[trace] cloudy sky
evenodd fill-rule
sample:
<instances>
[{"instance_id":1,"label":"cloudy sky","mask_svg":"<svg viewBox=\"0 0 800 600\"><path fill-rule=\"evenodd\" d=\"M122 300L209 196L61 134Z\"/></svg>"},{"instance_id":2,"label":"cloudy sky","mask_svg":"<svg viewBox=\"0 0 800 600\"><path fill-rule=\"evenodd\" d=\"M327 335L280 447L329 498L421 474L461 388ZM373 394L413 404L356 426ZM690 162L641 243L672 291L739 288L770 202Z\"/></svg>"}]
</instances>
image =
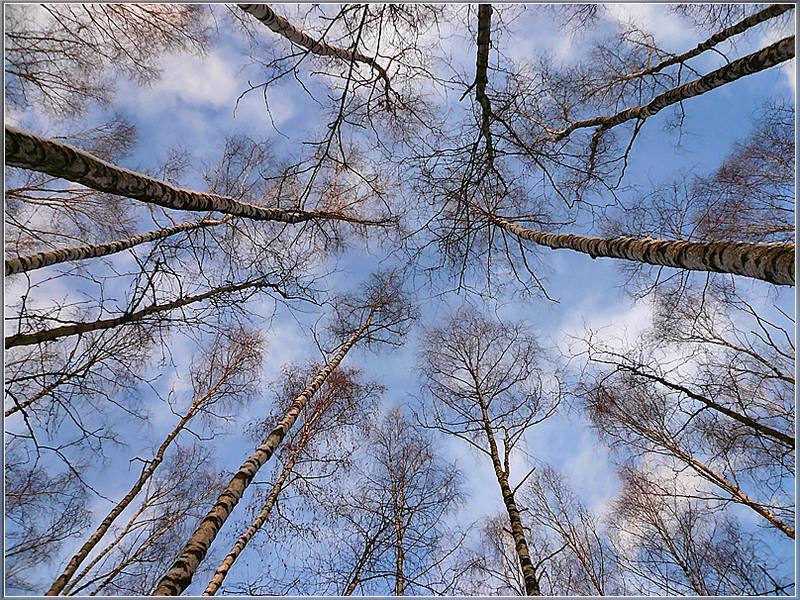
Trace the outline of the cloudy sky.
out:
<instances>
[{"instance_id":1,"label":"cloudy sky","mask_svg":"<svg viewBox=\"0 0 800 600\"><path fill-rule=\"evenodd\" d=\"M189 150L193 164L212 163L218 156L224 136L238 133L269 141L273 155L296 155L298 146L322 125L320 113L300 87L289 77L270 89L270 116L266 113L262 96L256 91L236 101L251 83L264 79L259 67L247 59L247 40L220 20L219 37L207 56L167 55L161 60L162 77L148 88L121 79L112 107L93 107L86 118L97 123L117 110L137 126L137 145L122 165L137 170L153 168L166 158L169 149L178 145ZM635 301L626 290L624 275L614 261L563 251L543 251L538 255L547 266L546 288L556 302L507 294L491 302L459 295L438 296L433 289L411 281L422 317L401 348L385 349L376 354L359 348L346 358L347 365L360 367L367 377L387 386L384 405L419 405L418 359L419 337L425 325L435 323L466 301L508 321L525 321L555 356L575 349L575 339L589 328L608 340L635 340L651 321L648 299ZM719 165L733 145L750 131L754 112L768 100L794 97L794 60L790 64L751 76L687 102L686 120L680 134L664 125L675 115L668 110L647 121L630 161L627 180L630 187L647 190L681 175L705 175ZM579 60L593 36L633 23L652 34L660 47L673 52L692 48L704 37L662 6L651 4L607 4L596 32L570 36L553 27L552 14L533 8L518 7L508 11L509 25L502 39L504 55L517 60L545 54L564 65ZM557 415L531 431L525 440L528 454L561 470L584 502L595 511L603 512L619 488L609 450L578 413L566 406ZM134 479L139 467L126 465L129 457L144 454L174 426L174 419L158 398L143 404L153 417L147 427L118 424L126 445L108 450L108 460L91 471L92 482L109 498L116 498ZM309 328L322 314L317 311L290 314L282 307L265 335L264 379L272 379L287 362L318 357L309 337ZM442 448L468 472L470 496L463 508L464 523L498 511L502 505L490 464L455 440L443 440ZM356 244L329 261L325 285L332 291L352 291L376 269L394 265L396 258L389 249L373 243L366 248ZM224 437L214 441L218 468L235 470L252 449L252 441L237 434L243 426L269 412L270 395L255 400ZM7 111L6 121L45 136L59 135L74 124L34 111ZM465 72L474 69L475 48L471 35L454 23L442 34L443 44ZM766 283L747 280L740 285L772 315L774 303L793 316L793 289L775 291ZM739 57L783 37L788 32L762 26L722 48L731 57ZM60 278L40 287L41 300L78 293L69 279ZM709 53L692 62L701 73L723 64L721 56ZM10 278L5 287L7 305L17 302L24 283ZM158 390L180 389L180 374L170 373L155 382ZM188 171L182 185L203 189L199 171ZM258 569L257 559L245 553L240 573ZM94 496L92 503L98 515L106 513L110 502ZM76 549L79 539L65 545L56 567ZM280 46L286 42L264 28L265 42ZM51 273L44 269L31 274L33 281L44 281ZM453 112L465 110L455 97L447 99ZM275 8L288 16L297 15L297 6ZM438 285L448 286L448 274L437 274ZM229 531L217 543L226 548L231 538ZM197 591L204 581L196 581L190 591ZM255 311L268 315L271 305ZM791 546L779 549L791 557ZM237 567L229 579L235 586Z\"/></svg>"}]
</instances>

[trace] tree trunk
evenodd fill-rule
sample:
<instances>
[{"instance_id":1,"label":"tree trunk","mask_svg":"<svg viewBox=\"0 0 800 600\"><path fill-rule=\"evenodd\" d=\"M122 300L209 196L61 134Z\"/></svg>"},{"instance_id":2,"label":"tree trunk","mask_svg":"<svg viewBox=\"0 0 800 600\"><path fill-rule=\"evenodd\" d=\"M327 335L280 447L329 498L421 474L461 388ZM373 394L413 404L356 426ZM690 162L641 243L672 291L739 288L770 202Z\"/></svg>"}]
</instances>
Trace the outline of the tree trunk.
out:
<instances>
[{"instance_id":1,"label":"tree trunk","mask_svg":"<svg viewBox=\"0 0 800 600\"><path fill-rule=\"evenodd\" d=\"M251 15L271 30L297 45L306 49L314 55L337 58L349 62L357 62L366 64L376 71L384 81L387 88L389 87L389 76L383 67L379 65L375 59L364 55L357 51L336 46L316 40L291 24L287 19L277 14L266 4L238 4L239 8Z\"/></svg>"},{"instance_id":2,"label":"tree trunk","mask_svg":"<svg viewBox=\"0 0 800 600\"><path fill-rule=\"evenodd\" d=\"M63 262L77 261L111 255L144 243L168 237L183 232L221 224L223 220L202 219L197 221L192 221L166 228L141 234L125 239L103 244L81 246L37 253L33 255L14 258L5 260L5 272L6 276L22 272L27 272Z\"/></svg>"},{"instance_id":3,"label":"tree trunk","mask_svg":"<svg viewBox=\"0 0 800 600\"><path fill-rule=\"evenodd\" d=\"M681 392L686 396L700 402L709 408L723 414L765 436L769 437L790 448L795 449L795 440L792 436L777 430L741 413L732 410L702 395L696 393L682 385L674 383L659 376L630 366L618 365L618 367L661 384L670 389Z\"/></svg>"},{"instance_id":4,"label":"tree trunk","mask_svg":"<svg viewBox=\"0 0 800 600\"><path fill-rule=\"evenodd\" d=\"M178 188L168 183L109 163L70 145L40 137L7 125L5 129L6 164L40 172L71 181L99 191L130 198L176 210L203 211L219 212L251 219L295 224L315 219L343 221L367 225L384 225L386 221L363 220L336 213L321 211L310 212L294 209L268 208L240 202L228 197Z\"/></svg>"},{"instance_id":5,"label":"tree trunk","mask_svg":"<svg viewBox=\"0 0 800 600\"><path fill-rule=\"evenodd\" d=\"M162 577L152 594L158 596L179 595L188 587L196 570L219 531L239 501L255 475L270 458L296 420L299 413L320 386L367 330L373 318L372 312L366 320L308 386L294 401L283 418L266 439L240 467L214 505L189 539L172 565Z\"/></svg>"},{"instance_id":6,"label":"tree trunk","mask_svg":"<svg viewBox=\"0 0 800 600\"><path fill-rule=\"evenodd\" d=\"M734 61L697 79L658 95L647 104L627 109L611 116L602 116L575 122L568 127L543 140L549 142L559 142L579 128L598 127L597 134L629 120L638 119L645 119L654 115L669 106L710 91L716 88L789 60L795 56L794 45L796 39L792 36L783 39L763 49Z\"/></svg>"},{"instance_id":7,"label":"tree trunk","mask_svg":"<svg viewBox=\"0 0 800 600\"><path fill-rule=\"evenodd\" d=\"M213 387L208 390L204 395L196 399L177 425L164 440L158 449L154 457L143 469L138 479L133 485L125 496L108 514L93 533L70 560L63 573L56 579L47 592L46 596L54 596L59 594L80 565L99 542L117 518L136 497L156 470L163 460L166 450L195 414L199 407L213 396L219 388L228 378L242 359L241 357L227 367Z\"/></svg>"},{"instance_id":8,"label":"tree trunk","mask_svg":"<svg viewBox=\"0 0 800 600\"><path fill-rule=\"evenodd\" d=\"M600 257L618 258L650 264L691 270L730 273L764 280L779 285L794 285L794 259L795 245L791 243L761 244L728 241L712 242L696 242L647 238L641 239L623 236L611 238L542 232L525 228L500 217L488 215L489 221L523 239L554 249L567 249L587 254L593 258Z\"/></svg>"},{"instance_id":9,"label":"tree trunk","mask_svg":"<svg viewBox=\"0 0 800 600\"><path fill-rule=\"evenodd\" d=\"M252 538L267 520L288 478L292 472L293 468L303 449L307 440L305 437L291 455L289 460L283 468L270 493L262 509L245 532L241 535L218 567L214 575L204 591L202 596L213 596L218 590L236 560Z\"/></svg>"},{"instance_id":10,"label":"tree trunk","mask_svg":"<svg viewBox=\"0 0 800 600\"><path fill-rule=\"evenodd\" d=\"M791 539L795 539L795 530L781 520L766 507L747 496L739 486L727 480L722 474L718 473L703 463L694 458L677 447L671 448L678 457L689 465L702 476L729 494L734 501L750 508Z\"/></svg>"},{"instance_id":11,"label":"tree trunk","mask_svg":"<svg viewBox=\"0 0 800 600\"><path fill-rule=\"evenodd\" d=\"M684 62L699 55L726 40L747 30L765 21L776 17L790 10L794 10L795 6L791 4L773 4L762 10L749 16L725 29L716 33L693 49L662 61L652 67L627 75L623 78L627 80L646 76L660 71L670 66Z\"/></svg>"},{"instance_id":12,"label":"tree trunk","mask_svg":"<svg viewBox=\"0 0 800 600\"><path fill-rule=\"evenodd\" d=\"M527 596L541 596L540 586L530 555L520 514L515 500L515 496L508 481L508 475L504 470L500 458L498 449L485 404L481 400L482 422L489 446L491 458L506 510L510 521L512 538L513 538L523 577Z\"/></svg>"},{"instance_id":13,"label":"tree trunk","mask_svg":"<svg viewBox=\"0 0 800 600\"><path fill-rule=\"evenodd\" d=\"M479 4L478 11L477 54L475 83L476 99L480 105L482 114L481 123L481 133L485 140L486 144L487 158L489 165L493 165L494 159L494 152L491 129L491 119L492 113L491 104L486 93L486 88L488 81L488 56L491 43L490 39L492 8L491 4Z\"/></svg>"},{"instance_id":14,"label":"tree trunk","mask_svg":"<svg viewBox=\"0 0 800 600\"><path fill-rule=\"evenodd\" d=\"M29 334L16 334L5 338L5 348L36 344L93 331L113 328L119 326L137 322L151 315L172 310L224 294L252 288L276 287L275 285L261 281L251 281L239 284L234 284L214 289L202 294L181 298L164 304L155 304L135 312L124 314L118 317L88 322L78 323L56 327Z\"/></svg>"}]
</instances>

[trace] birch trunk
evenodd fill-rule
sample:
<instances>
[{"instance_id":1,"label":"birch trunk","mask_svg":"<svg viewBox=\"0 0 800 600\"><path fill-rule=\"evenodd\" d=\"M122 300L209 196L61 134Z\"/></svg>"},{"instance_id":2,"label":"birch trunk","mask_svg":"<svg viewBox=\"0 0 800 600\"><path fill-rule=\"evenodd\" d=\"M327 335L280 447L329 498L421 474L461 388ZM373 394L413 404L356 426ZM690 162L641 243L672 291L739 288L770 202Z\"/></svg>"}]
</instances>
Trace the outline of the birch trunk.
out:
<instances>
[{"instance_id":1,"label":"birch trunk","mask_svg":"<svg viewBox=\"0 0 800 600\"><path fill-rule=\"evenodd\" d=\"M791 59L795 56L795 37L791 36L783 39L763 49L734 61L693 81L667 91L657 96L647 104L627 109L610 116L602 116L575 122L563 130L552 132L552 136L542 141L555 142L560 141L579 128L598 127L598 133L630 120L637 119L645 119L654 115L669 106L702 94L746 76L756 73Z\"/></svg>"},{"instance_id":2,"label":"birch trunk","mask_svg":"<svg viewBox=\"0 0 800 600\"><path fill-rule=\"evenodd\" d=\"M490 39L492 8L491 4L479 4L478 12L477 53L476 64L476 75L475 79L476 99L480 105L482 113L481 124L481 132L486 142L487 159L490 166L494 164L494 152L491 129L491 119L492 113L491 104L486 93L486 88L488 81L488 56L491 43Z\"/></svg>"},{"instance_id":3,"label":"birch trunk","mask_svg":"<svg viewBox=\"0 0 800 600\"><path fill-rule=\"evenodd\" d=\"M113 328L119 326L137 322L151 315L172 310L221 295L253 288L275 287L274 285L259 281L253 281L216 288L202 294L181 298L168 303L152 305L138 311L124 314L118 317L88 322L78 323L56 327L29 334L16 334L5 338L5 348L36 344L93 331Z\"/></svg>"},{"instance_id":4,"label":"birch trunk","mask_svg":"<svg viewBox=\"0 0 800 600\"><path fill-rule=\"evenodd\" d=\"M571 234L556 234L527 229L500 217L489 215L488 219L497 226L522 238L553 249L568 249L589 255L593 258L602 257L617 258L650 264L691 270L730 273L759 279L780 285L794 285L794 260L795 244L789 243L761 244L729 241L711 242L696 242L647 238L641 239L626 237L604 238Z\"/></svg>"},{"instance_id":5,"label":"birch trunk","mask_svg":"<svg viewBox=\"0 0 800 600\"><path fill-rule=\"evenodd\" d=\"M270 208L243 203L229 197L183 189L140 173L122 168L102 160L78 148L53 140L46 139L10 126L5 125L5 156L7 165L33 170L71 181L99 191L130 198L176 210L218 212L258 220L295 224L315 219L343 221L367 225L384 225L384 221L363 220L333 212Z\"/></svg>"},{"instance_id":6,"label":"birch trunk","mask_svg":"<svg viewBox=\"0 0 800 600\"><path fill-rule=\"evenodd\" d=\"M693 49L662 61L652 67L627 75L623 78L628 80L645 76L658 72L670 66L684 62L701 54L722 42L747 30L765 21L776 17L790 10L794 10L795 6L791 4L774 4L716 33Z\"/></svg>"},{"instance_id":7,"label":"birch trunk","mask_svg":"<svg viewBox=\"0 0 800 600\"><path fill-rule=\"evenodd\" d=\"M326 366L321 370L310 384L294 401L283 418L265 440L240 467L214 505L189 539L177 558L154 589L153 595L160 596L180 595L189 585L197 568L203 559L216 536L258 471L270 458L296 420L299 413L325 380L344 358L347 353L363 336L372 322L373 314L370 315L357 331L350 337Z\"/></svg>"},{"instance_id":8,"label":"birch trunk","mask_svg":"<svg viewBox=\"0 0 800 600\"><path fill-rule=\"evenodd\" d=\"M718 473L703 463L697 460L679 448L670 448L678 457L689 465L702 476L730 495L734 502L742 504L750 508L791 539L795 539L795 530L780 519L766 507L752 499L736 484L727 480L722 474Z\"/></svg>"},{"instance_id":9,"label":"birch trunk","mask_svg":"<svg viewBox=\"0 0 800 600\"><path fill-rule=\"evenodd\" d=\"M387 88L389 87L389 77L384 68L373 58L356 51L329 44L316 40L293 25L285 18L276 14L267 4L238 4L239 8L251 15L271 30L297 45L306 49L314 55L337 58L344 61L366 64L376 71L384 81Z\"/></svg>"},{"instance_id":10,"label":"birch trunk","mask_svg":"<svg viewBox=\"0 0 800 600\"><path fill-rule=\"evenodd\" d=\"M511 527L511 532L523 577L527 596L540 596L541 592L539 582L531 559L519 510L516 504L514 493L508 481L508 474L503 468L498 449L490 421L486 404L481 397L480 406L482 414L482 423L490 449L490 454L495 472Z\"/></svg>"},{"instance_id":11,"label":"birch trunk","mask_svg":"<svg viewBox=\"0 0 800 600\"><path fill-rule=\"evenodd\" d=\"M213 387L195 400L177 425L164 440L158 449L154 457L143 469L139 477L122 500L112 509L92 534L70 560L63 573L56 579L47 592L46 596L57 596L63 589L80 565L99 542L114 522L136 497L164 459L165 452L177 436L196 413L200 406L210 399L236 368L244 357L240 357L228 366L223 372Z\"/></svg>"},{"instance_id":12,"label":"birch trunk","mask_svg":"<svg viewBox=\"0 0 800 600\"><path fill-rule=\"evenodd\" d=\"M307 439L304 437L282 470L271 491L262 509L245 532L241 535L218 567L214 575L204 591L202 596L213 596L218 590L234 563L250 541L267 520L297 461L305 446Z\"/></svg>"},{"instance_id":13,"label":"birch trunk","mask_svg":"<svg viewBox=\"0 0 800 600\"><path fill-rule=\"evenodd\" d=\"M26 272L61 263L101 257L121 252L132 247L152 241L165 238L182 232L194 230L221 224L224 220L201 219L197 221L192 221L166 228L141 234L125 239L103 244L81 246L50 251L5 260L5 276Z\"/></svg>"}]
</instances>

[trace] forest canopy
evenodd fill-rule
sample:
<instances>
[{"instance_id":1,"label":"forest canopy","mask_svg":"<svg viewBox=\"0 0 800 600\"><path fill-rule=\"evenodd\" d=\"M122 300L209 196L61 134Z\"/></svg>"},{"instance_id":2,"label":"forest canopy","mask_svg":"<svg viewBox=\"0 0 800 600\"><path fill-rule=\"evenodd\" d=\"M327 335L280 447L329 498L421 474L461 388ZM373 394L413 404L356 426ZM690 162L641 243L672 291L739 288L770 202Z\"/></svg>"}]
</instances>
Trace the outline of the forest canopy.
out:
<instances>
[{"instance_id":1,"label":"forest canopy","mask_svg":"<svg viewBox=\"0 0 800 600\"><path fill-rule=\"evenodd\" d=\"M5 4L5 359L5 594L21 596L325 595L762 596L795 594L795 5L783 4L39 4Z\"/></svg>"}]
</instances>

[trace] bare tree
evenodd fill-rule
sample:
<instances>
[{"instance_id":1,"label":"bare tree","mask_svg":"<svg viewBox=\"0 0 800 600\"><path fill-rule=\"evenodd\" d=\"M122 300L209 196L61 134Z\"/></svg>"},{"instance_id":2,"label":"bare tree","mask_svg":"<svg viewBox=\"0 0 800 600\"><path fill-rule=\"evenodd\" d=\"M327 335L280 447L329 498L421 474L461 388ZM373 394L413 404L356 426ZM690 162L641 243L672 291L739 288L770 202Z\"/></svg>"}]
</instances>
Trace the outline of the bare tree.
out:
<instances>
[{"instance_id":1,"label":"bare tree","mask_svg":"<svg viewBox=\"0 0 800 600\"><path fill-rule=\"evenodd\" d=\"M82 534L91 525L91 514L86 507L87 493L78 477L70 470L52 471L44 466L17 441L12 438L5 446L5 514L6 518L5 541L5 583L8 589L17 589L24 592L36 593L38 586L35 574L38 566L50 564L56 558L56 553L65 542Z\"/></svg>"},{"instance_id":2,"label":"bare tree","mask_svg":"<svg viewBox=\"0 0 800 600\"><path fill-rule=\"evenodd\" d=\"M515 494L517 489L530 473L525 474L514 487L511 482L511 454L531 428L553 414L559 399L549 398L543 387L541 370L542 352L524 324L504 324L488 320L473 310L464 309L452 315L443 326L429 329L425 339L422 359L425 389L432 399L432 417L423 417L425 425L462 439L476 450L490 459L508 517L519 562L524 578L526 595L541 594L535 559L530 552Z\"/></svg>"},{"instance_id":3,"label":"bare tree","mask_svg":"<svg viewBox=\"0 0 800 600\"><path fill-rule=\"evenodd\" d=\"M166 451L195 415L223 401L229 402L247 393L252 386L253 374L257 368L260 357L259 349L260 343L257 337L244 331L235 331L230 333L218 335L206 353L207 361L195 374L196 386L196 397L178 423L159 446L153 458L146 462L138 478L124 497L111 510L93 533L70 560L64 571L53 583L46 594L50 596L58 595L115 521L136 498L163 461Z\"/></svg>"},{"instance_id":4,"label":"bare tree","mask_svg":"<svg viewBox=\"0 0 800 600\"><path fill-rule=\"evenodd\" d=\"M588 389L585 397L592 422L625 454L639 459L663 457L666 468L676 472L688 469L711 486L704 494L709 502L725 505L732 503L746 506L783 534L793 539L796 531L788 524L794 521L794 513L782 482L785 476L770 474L775 465L753 464L746 460L747 447L725 446L713 447L704 432L715 428L693 412L687 411L673 401L670 392L661 390L651 382L638 382L623 372L610 377L601 375L594 384L587 382ZM748 484L754 492L745 491Z\"/></svg>"},{"instance_id":5,"label":"bare tree","mask_svg":"<svg viewBox=\"0 0 800 600\"><path fill-rule=\"evenodd\" d=\"M276 476L267 496L259 504L258 513L239 537L219 566L204 592L206 596L214 595L220 588L236 560L266 523L279 500L285 497L285 493L289 488L304 500L303 510L309 510L314 502L317 489L325 480L348 467L348 439L366 426L381 388L369 382L362 382L358 370L340 367L326 378L319 390L301 410L299 427L288 434L277 454ZM285 367L278 387L275 412L278 416L285 411L301 391L301 383L311 379L323 366L318 364ZM266 435L276 416L265 420L257 430L260 438Z\"/></svg>"},{"instance_id":6,"label":"bare tree","mask_svg":"<svg viewBox=\"0 0 800 600\"><path fill-rule=\"evenodd\" d=\"M115 76L121 73L143 84L151 83L160 77L158 60L164 52L177 51L199 54L205 51L210 43L211 29L205 18L206 6L154 4L136 6L87 4L66 6L43 4L39 6L12 6L5 12L6 94L12 105L22 108L35 106L59 115L73 116L83 112L91 102L109 103L113 94ZM114 64L115 75L107 68Z\"/></svg>"},{"instance_id":7,"label":"bare tree","mask_svg":"<svg viewBox=\"0 0 800 600\"><path fill-rule=\"evenodd\" d=\"M141 502L125 524L114 529L115 536L102 547L80 573L76 574L64 589L64 595L84 595L91 589L90 595L144 595L151 589L167 562L169 554L174 551L188 533L192 523L197 521L208 502L219 492L223 483L221 475L212 472L209 467L212 457L209 451L195 444L188 447L180 447L166 459L163 469L147 482Z\"/></svg>"},{"instance_id":8,"label":"bare tree","mask_svg":"<svg viewBox=\"0 0 800 600\"><path fill-rule=\"evenodd\" d=\"M638 579L640 593L654 593L708 595L735 595L786 594L794 585L790 582L778 582L771 574L774 570L774 560L768 547L742 529L736 521L716 511L701 500L694 499L676 480L660 481L635 470L625 470L623 474L624 487L615 505L612 522L615 541L625 569Z\"/></svg>"},{"instance_id":9,"label":"bare tree","mask_svg":"<svg viewBox=\"0 0 800 600\"><path fill-rule=\"evenodd\" d=\"M362 297L344 297L339 300L337 320L332 326L332 333L344 340L336 352L303 391L292 403L277 425L248 460L243 463L209 513L189 539L181 553L162 578L153 593L161 595L176 595L183 591L191 582L194 573L220 529L235 507L257 472L271 457L289 430L294 424L300 412L326 379L336 368L353 346L363 339L368 344L379 342L397 343L396 336L404 334L413 313L403 294L396 275L390 273L373 277Z\"/></svg>"},{"instance_id":10,"label":"bare tree","mask_svg":"<svg viewBox=\"0 0 800 600\"><path fill-rule=\"evenodd\" d=\"M625 595L625 585L624 574L619 567L617 556L605 530L605 524L587 509L570 488L564 477L551 467L545 465L540 467L526 486L523 500L533 522L551 532L555 539L553 546L562 548L560 568L554 571L551 565L549 577L555 593L566 595Z\"/></svg>"}]
</instances>

